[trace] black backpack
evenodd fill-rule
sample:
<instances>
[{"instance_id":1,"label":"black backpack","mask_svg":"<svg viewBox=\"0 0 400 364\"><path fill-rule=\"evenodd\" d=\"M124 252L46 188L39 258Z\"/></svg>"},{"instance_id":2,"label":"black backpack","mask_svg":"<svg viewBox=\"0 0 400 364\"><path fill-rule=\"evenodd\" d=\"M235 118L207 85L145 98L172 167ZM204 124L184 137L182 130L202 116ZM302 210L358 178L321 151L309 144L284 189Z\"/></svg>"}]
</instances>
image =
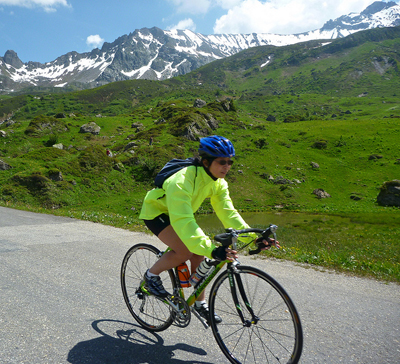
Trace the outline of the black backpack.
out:
<instances>
[{"instance_id":1,"label":"black backpack","mask_svg":"<svg viewBox=\"0 0 400 364\"><path fill-rule=\"evenodd\" d=\"M194 165L196 166L200 166L199 160L195 158L189 158L185 159L173 159L166 163L159 173L156 175L154 183L156 187L161 188L165 180L182 169L186 167Z\"/></svg>"}]
</instances>

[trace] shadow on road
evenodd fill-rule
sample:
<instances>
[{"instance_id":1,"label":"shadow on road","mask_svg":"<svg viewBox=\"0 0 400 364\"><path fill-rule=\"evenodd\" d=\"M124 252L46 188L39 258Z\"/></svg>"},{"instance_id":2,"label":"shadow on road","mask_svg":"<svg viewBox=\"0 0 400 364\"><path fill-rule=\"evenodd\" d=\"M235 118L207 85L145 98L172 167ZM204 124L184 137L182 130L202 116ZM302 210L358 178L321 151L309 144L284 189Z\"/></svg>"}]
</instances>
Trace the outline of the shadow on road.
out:
<instances>
[{"instance_id":1,"label":"shadow on road","mask_svg":"<svg viewBox=\"0 0 400 364\"><path fill-rule=\"evenodd\" d=\"M93 329L103 336L91 340L80 342L71 349L68 355L68 362L74 364L137 364L147 363L152 364L177 364L181 363L200 364L213 364L209 362L196 360L195 356L199 355L202 356L208 355L206 351L200 348L185 344L178 344L171 346L164 346L164 342L163 338L155 333L151 333L136 325L118 320L97 320L92 323ZM178 350L187 352L188 360L174 358L175 354Z\"/></svg>"}]
</instances>

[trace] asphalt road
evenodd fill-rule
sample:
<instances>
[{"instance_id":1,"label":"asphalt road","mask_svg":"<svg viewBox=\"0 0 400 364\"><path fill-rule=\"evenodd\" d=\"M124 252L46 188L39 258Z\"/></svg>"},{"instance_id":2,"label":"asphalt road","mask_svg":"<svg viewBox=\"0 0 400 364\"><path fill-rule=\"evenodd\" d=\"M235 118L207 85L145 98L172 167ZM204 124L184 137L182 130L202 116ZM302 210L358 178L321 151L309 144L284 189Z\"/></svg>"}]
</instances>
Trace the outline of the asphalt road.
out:
<instances>
[{"instance_id":1,"label":"asphalt road","mask_svg":"<svg viewBox=\"0 0 400 364\"><path fill-rule=\"evenodd\" d=\"M138 326L128 312L122 297L119 280L120 264L125 253L130 246L138 242L146 242L158 245L157 239L145 234L131 232L84 221L32 213L0 207L0 364L22 363L125 364L158 363L162 364L183 363L228 363L213 338L211 330L207 330L193 317L190 326L184 329L172 327L162 333L152 334ZM301 364L339 363L380 364L399 364L400 357L400 286L323 271L286 262L241 257L242 263L255 265L274 276L286 289L295 303L302 319L305 341Z\"/></svg>"}]
</instances>

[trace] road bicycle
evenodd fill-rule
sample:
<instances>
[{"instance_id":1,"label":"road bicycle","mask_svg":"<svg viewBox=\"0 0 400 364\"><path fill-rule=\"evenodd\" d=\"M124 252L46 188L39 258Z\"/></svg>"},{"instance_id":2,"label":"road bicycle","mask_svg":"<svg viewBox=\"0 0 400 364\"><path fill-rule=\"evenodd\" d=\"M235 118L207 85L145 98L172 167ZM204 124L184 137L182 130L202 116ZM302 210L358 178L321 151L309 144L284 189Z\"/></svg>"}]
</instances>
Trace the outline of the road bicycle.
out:
<instances>
[{"instance_id":1,"label":"road bicycle","mask_svg":"<svg viewBox=\"0 0 400 364\"><path fill-rule=\"evenodd\" d=\"M185 299L185 291L191 288L182 288L176 267L160 274L164 287L171 295L166 298L159 298L149 293L143 278L144 274L164 252L151 245L141 243L131 247L124 257L121 269L121 283L124 299L131 314L140 325L149 331L158 332L166 329L173 324L180 327L188 327L193 313L201 321L206 328L211 327L214 336L221 350L231 363L240 364L249 363L278 363L293 364L298 363L302 352L303 340L302 327L298 313L291 299L282 286L268 274L254 267L241 265L239 261L212 261L213 268ZM215 236L214 240L225 246L231 246L235 250L241 251L250 244L238 249L237 244L238 238L258 235L272 244L271 234L276 239L276 225L270 225L266 230L253 228L240 230L229 229L224 233ZM193 307L195 300L215 277L209 296L210 323L203 319ZM249 251L249 255L259 253L264 245L263 241L256 243L257 249ZM219 324L215 320L215 314L223 320ZM225 265L226 270L217 275Z\"/></svg>"}]
</instances>

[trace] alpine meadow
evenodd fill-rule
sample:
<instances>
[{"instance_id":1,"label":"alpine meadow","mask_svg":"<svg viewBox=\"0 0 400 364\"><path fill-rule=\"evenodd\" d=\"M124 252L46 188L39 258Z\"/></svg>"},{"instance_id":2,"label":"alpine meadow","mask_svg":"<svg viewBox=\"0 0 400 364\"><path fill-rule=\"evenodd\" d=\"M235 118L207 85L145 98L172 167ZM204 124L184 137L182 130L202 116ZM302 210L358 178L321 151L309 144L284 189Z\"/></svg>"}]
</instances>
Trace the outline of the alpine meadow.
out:
<instances>
[{"instance_id":1,"label":"alpine meadow","mask_svg":"<svg viewBox=\"0 0 400 364\"><path fill-rule=\"evenodd\" d=\"M378 195L391 184L400 189L400 26L362 31L341 39L312 41L282 47L266 46L247 49L233 56L212 62L190 73L163 81L137 80L115 82L89 90L64 92L59 88L33 87L16 93L0 95L0 206L73 217L137 231L147 230L138 216L145 193L153 187L154 177L169 159L196 156L199 138L213 134L226 136L234 143L237 156L227 179L235 207L242 212L267 213L272 221L265 221L264 227L287 214L287 221L280 227L278 236L283 248L263 253L265 257L274 257L388 281L400 282L400 206L378 203ZM211 205L206 201L197 214L211 214Z\"/></svg>"}]
</instances>

